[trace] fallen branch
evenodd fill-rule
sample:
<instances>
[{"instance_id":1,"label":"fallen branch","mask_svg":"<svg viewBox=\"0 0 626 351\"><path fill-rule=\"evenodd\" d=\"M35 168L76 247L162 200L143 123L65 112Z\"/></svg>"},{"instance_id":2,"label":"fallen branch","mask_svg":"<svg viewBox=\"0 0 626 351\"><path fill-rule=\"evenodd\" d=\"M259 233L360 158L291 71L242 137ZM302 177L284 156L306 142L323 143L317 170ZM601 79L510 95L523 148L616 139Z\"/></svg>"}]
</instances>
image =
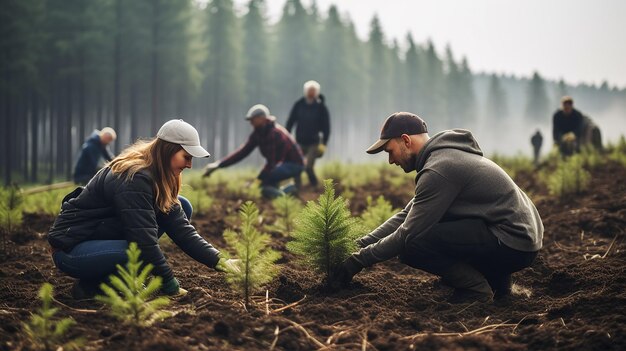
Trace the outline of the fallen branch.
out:
<instances>
[{"instance_id":1,"label":"fallen branch","mask_svg":"<svg viewBox=\"0 0 626 351\"><path fill-rule=\"evenodd\" d=\"M24 195L28 195L36 193L49 191L52 190L60 189L72 186L76 186L75 182L69 181L65 181L67 182L63 182L47 185L39 186L24 190L23 193Z\"/></svg>"},{"instance_id":2,"label":"fallen branch","mask_svg":"<svg viewBox=\"0 0 626 351\"><path fill-rule=\"evenodd\" d=\"M99 311L98 310L80 309L74 308L63 303L52 297L52 300L58 304L66 308L76 312L83 313L99 313Z\"/></svg>"},{"instance_id":3,"label":"fallen branch","mask_svg":"<svg viewBox=\"0 0 626 351\"><path fill-rule=\"evenodd\" d=\"M307 330L301 325L291 320L287 319L285 319L285 320L297 329L299 330L310 340L319 348L325 348L326 346L318 340L309 334Z\"/></svg>"},{"instance_id":4,"label":"fallen branch","mask_svg":"<svg viewBox=\"0 0 626 351\"><path fill-rule=\"evenodd\" d=\"M604 259L606 257L613 246L616 240L618 235L616 235L609 246L606 252L600 257Z\"/></svg>"},{"instance_id":5,"label":"fallen branch","mask_svg":"<svg viewBox=\"0 0 626 351\"><path fill-rule=\"evenodd\" d=\"M519 325L504 322L499 324L493 324L478 328L470 331L462 332L452 332L418 333L413 335L407 336L400 338L403 340L410 339L414 339L419 337L434 336L457 336L461 337L473 335L477 335L493 331L499 328L516 327Z\"/></svg>"},{"instance_id":6,"label":"fallen branch","mask_svg":"<svg viewBox=\"0 0 626 351\"><path fill-rule=\"evenodd\" d=\"M281 312L285 310L296 306L306 299L306 294L303 298L297 301L290 304L277 309L271 310L271 313L277 313Z\"/></svg>"}]
</instances>

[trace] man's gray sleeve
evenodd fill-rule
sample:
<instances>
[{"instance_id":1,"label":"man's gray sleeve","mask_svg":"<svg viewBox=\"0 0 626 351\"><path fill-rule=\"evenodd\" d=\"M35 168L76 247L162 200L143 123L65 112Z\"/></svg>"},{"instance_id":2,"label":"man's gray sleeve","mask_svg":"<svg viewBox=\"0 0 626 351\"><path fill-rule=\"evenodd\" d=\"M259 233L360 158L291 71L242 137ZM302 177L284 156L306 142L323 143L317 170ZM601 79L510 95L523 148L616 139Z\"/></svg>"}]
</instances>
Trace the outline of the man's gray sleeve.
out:
<instances>
[{"instance_id":1,"label":"man's gray sleeve","mask_svg":"<svg viewBox=\"0 0 626 351\"><path fill-rule=\"evenodd\" d=\"M404 222L406 217L410 210L412 205L412 200L405 207L405 208L391 217L377 228L367 235L357 240L359 247L363 248L371 244L375 243L396 231L399 226Z\"/></svg>"},{"instance_id":2,"label":"man's gray sleeve","mask_svg":"<svg viewBox=\"0 0 626 351\"><path fill-rule=\"evenodd\" d=\"M392 233L356 253L355 258L366 267L395 257L402 253L408 240L419 240L419 236L429 230L439 222L457 196L460 191L460 186L451 182L446 178L433 170L428 170L420 177L416 186L416 194L411 203L410 209L403 223Z\"/></svg>"}]
</instances>

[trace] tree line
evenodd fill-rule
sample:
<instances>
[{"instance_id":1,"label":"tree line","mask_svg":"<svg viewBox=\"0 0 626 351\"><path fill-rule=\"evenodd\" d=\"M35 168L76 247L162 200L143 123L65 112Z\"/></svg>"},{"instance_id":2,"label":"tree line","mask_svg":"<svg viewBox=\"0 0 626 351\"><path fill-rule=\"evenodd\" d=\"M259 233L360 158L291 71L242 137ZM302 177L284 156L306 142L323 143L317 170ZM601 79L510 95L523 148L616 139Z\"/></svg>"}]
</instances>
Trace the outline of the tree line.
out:
<instances>
[{"instance_id":1,"label":"tree line","mask_svg":"<svg viewBox=\"0 0 626 351\"><path fill-rule=\"evenodd\" d=\"M252 104L265 103L283 124L292 105L302 94L302 84L309 79L319 80L331 113L332 133L328 154L343 160L359 160L365 146L377 136L383 118L395 111L404 110L415 112L426 118L432 132L448 128L485 126L494 121L546 121L560 93L575 93L599 111L616 103L623 109L626 91L607 85L572 85L544 80L537 72L531 79L472 72L467 59L455 55L451 47L436 48L432 41L417 43L409 32L405 38L389 38L377 17L372 18L367 39L358 38L353 21L335 6L321 11L314 2L307 6L300 0L286 0L278 23L269 23L264 0L249 0L242 12L235 8L232 0L211 0L205 3L187 0L5 0L0 8L0 116L2 120L0 163L4 182L49 182L70 177L75 159L83 141L94 128L112 126L119 134L114 147L116 152L138 138L153 136L163 122L172 118L183 118L197 128L207 149L217 157L223 156L247 138L250 128L242 118Z\"/></svg>"}]
</instances>

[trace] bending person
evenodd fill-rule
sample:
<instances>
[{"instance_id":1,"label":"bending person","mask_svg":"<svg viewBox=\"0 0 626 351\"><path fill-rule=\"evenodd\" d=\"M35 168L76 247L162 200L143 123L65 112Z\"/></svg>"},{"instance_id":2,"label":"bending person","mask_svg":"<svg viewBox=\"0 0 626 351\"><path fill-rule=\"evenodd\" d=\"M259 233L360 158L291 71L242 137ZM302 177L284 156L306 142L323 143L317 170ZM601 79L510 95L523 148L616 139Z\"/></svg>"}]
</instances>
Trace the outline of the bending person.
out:
<instances>
[{"instance_id":1,"label":"bending person","mask_svg":"<svg viewBox=\"0 0 626 351\"><path fill-rule=\"evenodd\" d=\"M181 174L184 169L192 168L192 157L210 157L209 153L201 147L198 134L194 127L181 120L171 120L163 125L154 139L150 141L139 141L125 150L94 176L84 188L78 188L63 200L62 209L48 233L48 240L52 248L52 257L57 269L78 280L72 288L72 296L77 299L91 298L99 292L99 284L116 271L116 264L124 264L127 260L126 250L130 242L136 242L141 252L141 260L154 266L153 273L163 279L162 292L171 296L185 291L181 287L158 244L160 236L166 231L173 242L192 258L211 268L215 268L220 260L219 251L201 237L190 223L192 208L188 200L178 195L181 187ZM231 261L222 261L221 264L231 264Z\"/></svg>"},{"instance_id":2,"label":"bending person","mask_svg":"<svg viewBox=\"0 0 626 351\"><path fill-rule=\"evenodd\" d=\"M262 155L267 161L257 178L261 181L262 195L266 198L272 199L297 190L293 185L280 189L280 182L287 179L299 177L304 168L304 160L303 155L299 147L285 128L276 123L276 118L270 115L270 111L266 106L259 104L252 107L248 112L246 118L255 129L250 135L247 142L234 152L223 159L206 166L204 176L208 176L219 168L224 168L237 163L245 158L258 146Z\"/></svg>"}]
</instances>

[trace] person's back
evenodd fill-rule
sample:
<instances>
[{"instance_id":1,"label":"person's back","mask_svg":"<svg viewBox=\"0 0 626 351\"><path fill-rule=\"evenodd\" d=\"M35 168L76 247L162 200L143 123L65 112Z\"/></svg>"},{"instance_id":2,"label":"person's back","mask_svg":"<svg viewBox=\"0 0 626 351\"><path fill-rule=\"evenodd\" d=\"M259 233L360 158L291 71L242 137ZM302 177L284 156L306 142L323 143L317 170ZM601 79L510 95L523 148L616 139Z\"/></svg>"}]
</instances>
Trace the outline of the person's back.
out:
<instances>
[{"instance_id":1,"label":"person's back","mask_svg":"<svg viewBox=\"0 0 626 351\"><path fill-rule=\"evenodd\" d=\"M298 100L294 105L287 124L287 129L291 131L295 127L295 137L297 142L301 145L316 145L320 142L326 144L328 140L328 131L329 127L328 118L328 111L323 100L323 95L320 95L319 99L314 100L308 104L305 97ZM320 133L322 136L320 140Z\"/></svg>"},{"instance_id":2,"label":"person's back","mask_svg":"<svg viewBox=\"0 0 626 351\"><path fill-rule=\"evenodd\" d=\"M459 192L443 216L442 221L452 221L464 218L482 218L488 226L499 239L508 246L521 251L531 251L538 250L541 246L543 227L537 210L528 197L514 182L504 170L492 161L484 157L478 148L474 149L470 146L471 133L461 130L455 130L441 133L432 137L433 146L438 148L432 151L419 174L430 170L438 173L448 179L450 183L459 188ZM459 135L450 135L452 132Z\"/></svg>"},{"instance_id":3,"label":"person's back","mask_svg":"<svg viewBox=\"0 0 626 351\"><path fill-rule=\"evenodd\" d=\"M96 130L87 138L83 144L76 163L73 174L74 182L78 184L85 184L96 174L101 158L102 158L106 161L111 161L113 157L112 153L108 150L107 145L117 138L113 129L107 127L100 131Z\"/></svg>"}]
</instances>

